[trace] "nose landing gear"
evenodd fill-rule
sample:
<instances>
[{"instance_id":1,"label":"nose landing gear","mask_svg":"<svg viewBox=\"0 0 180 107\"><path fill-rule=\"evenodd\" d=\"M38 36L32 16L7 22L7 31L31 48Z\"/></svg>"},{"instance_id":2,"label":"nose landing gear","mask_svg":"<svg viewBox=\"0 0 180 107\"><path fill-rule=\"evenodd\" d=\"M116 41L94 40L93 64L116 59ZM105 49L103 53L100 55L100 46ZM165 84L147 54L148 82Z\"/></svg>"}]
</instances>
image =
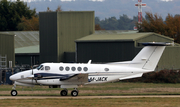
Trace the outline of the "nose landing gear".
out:
<instances>
[{"instance_id":1,"label":"nose landing gear","mask_svg":"<svg viewBox=\"0 0 180 107\"><path fill-rule=\"evenodd\" d=\"M16 90L12 90L11 92L11 96L17 96L17 94L18 94Z\"/></svg>"},{"instance_id":2,"label":"nose landing gear","mask_svg":"<svg viewBox=\"0 0 180 107\"><path fill-rule=\"evenodd\" d=\"M18 92L17 94L16 87L16 85L14 84L13 88L12 86L11 96L17 96Z\"/></svg>"}]
</instances>

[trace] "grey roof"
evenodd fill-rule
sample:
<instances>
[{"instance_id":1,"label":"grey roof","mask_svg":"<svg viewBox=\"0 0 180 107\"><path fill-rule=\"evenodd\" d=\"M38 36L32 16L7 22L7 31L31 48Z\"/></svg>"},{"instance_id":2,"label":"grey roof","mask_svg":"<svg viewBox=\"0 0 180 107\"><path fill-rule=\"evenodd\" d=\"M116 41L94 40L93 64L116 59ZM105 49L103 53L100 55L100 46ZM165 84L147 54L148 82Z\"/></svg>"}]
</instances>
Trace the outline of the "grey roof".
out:
<instances>
[{"instance_id":1,"label":"grey roof","mask_svg":"<svg viewBox=\"0 0 180 107\"><path fill-rule=\"evenodd\" d=\"M39 50L39 45L35 45L37 46L31 46L25 47L15 48L15 52L16 54L21 53L40 53Z\"/></svg>"},{"instance_id":2,"label":"grey roof","mask_svg":"<svg viewBox=\"0 0 180 107\"><path fill-rule=\"evenodd\" d=\"M125 33L123 34L129 33L127 34L134 33L138 33L138 31L136 30L99 30L94 32L96 33L94 34L120 34Z\"/></svg>"},{"instance_id":3,"label":"grey roof","mask_svg":"<svg viewBox=\"0 0 180 107\"><path fill-rule=\"evenodd\" d=\"M123 30L101 30L99 31L95 31L95 33L76 40L76 42L94 41L133 41L150 35L154 34L159 36L165 38L169 39L173 41L173 39L162 35L160 35L156 33L137 33L137 31ZM11 31L7 32L0 32L0 34L16 35L15 36L15 53L39 53L39 31Z\"/></svg>"},{"instance_id":4,"label":"grey roof","mask_svg":"<svg viewBox=\"0 0 180 107\"><path fill-rule=\"evenodd\" d=\"M98 32L91 35L86 36L76 40L76 42L84 42L88 41L92 42L101 41L133 41L137 40L141 38L143 38L150 35L154 34L163 38L169 39L173 41L173 39L162 35L160 35L156 33L148 32L150 33L135 33L131 32L133 33L128 33L122 32L122 33L114 31L114 33L106 31L105 31L102 33L98 33ZM105 32L109 32L108 33L104 33Z\"/></svg>"},{"instance_id":5,"label":"grey roof","mask_svg":"<svg viewBox=\"0 0 180 107\"><path fill-rule=\"evenodd\" d=\"M39 31L9 31L7 32L0 32L0 34L4 34L15 35L14 40L15 38L15 48L27 47L31 46L35 46L39 45Z\"/></svg>"},{"instance_id":6,"label":"grey roof","mask_svg":"<svg viewBox=\"0 0 180 107\"><path fill-rule=\"evenodd\" d=\"M0 34L7 34L16 36L14 38L15 40L14 44L15 42L15 53L39 53L39 31L9 31L7 32L0 32Z\"/></svg>"}]
</instances>

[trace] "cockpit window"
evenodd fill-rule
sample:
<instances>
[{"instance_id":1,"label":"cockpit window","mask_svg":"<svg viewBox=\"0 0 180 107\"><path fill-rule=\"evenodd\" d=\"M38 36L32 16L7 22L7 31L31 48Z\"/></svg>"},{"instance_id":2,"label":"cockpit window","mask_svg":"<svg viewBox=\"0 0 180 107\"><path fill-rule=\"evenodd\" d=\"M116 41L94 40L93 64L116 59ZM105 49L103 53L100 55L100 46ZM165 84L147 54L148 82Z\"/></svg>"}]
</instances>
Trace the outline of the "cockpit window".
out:
<instances>
[{"instance_id":1,"label":"cockpit window","mask_svg":"<svg viewBox=\"0 0 180 107\"><path fill-rule=\"evenodd\" d=\"M37 67L37 70L40 70L43 66L44 65L39 65L41 66Z\"/></svg>"},{"instance_id":2,"label":"cockpit window","mask_svg":"<svg viewBox=\"0 0 180 107\"><path fill-rule=\"evenodd\" d=\"M43 67L39 70L44 70L44 67Z\"/></svg>"},{"instance_id":3,"label":"cockpit window","mask_svg":"<svg viewBox=\"0 0 180 107\"><path fill-rule=\"evenodd\" d=\"M50 70L50 67L49 66L45 66L45 70Z\"/></svg>"}]
</instances>

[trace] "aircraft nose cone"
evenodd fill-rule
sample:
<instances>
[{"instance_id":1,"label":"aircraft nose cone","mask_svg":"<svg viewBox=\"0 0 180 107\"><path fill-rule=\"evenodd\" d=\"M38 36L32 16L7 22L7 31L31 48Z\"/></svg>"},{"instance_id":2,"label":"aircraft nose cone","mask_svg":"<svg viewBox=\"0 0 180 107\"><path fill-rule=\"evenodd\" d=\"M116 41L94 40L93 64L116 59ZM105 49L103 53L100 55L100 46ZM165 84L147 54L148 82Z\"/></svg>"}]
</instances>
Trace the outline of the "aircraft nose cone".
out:
<instances>
[{"instance_id":1,"label":"aircraft nose cone","mask_svg":"<svg viewBox=\"0 0 180 107\"><path fill-rule=\"evenodd\" d=\"M16 80L16 76L14 75L13 75L8 78L12 81L15 81Z\"/></svg>"}]
</instances>

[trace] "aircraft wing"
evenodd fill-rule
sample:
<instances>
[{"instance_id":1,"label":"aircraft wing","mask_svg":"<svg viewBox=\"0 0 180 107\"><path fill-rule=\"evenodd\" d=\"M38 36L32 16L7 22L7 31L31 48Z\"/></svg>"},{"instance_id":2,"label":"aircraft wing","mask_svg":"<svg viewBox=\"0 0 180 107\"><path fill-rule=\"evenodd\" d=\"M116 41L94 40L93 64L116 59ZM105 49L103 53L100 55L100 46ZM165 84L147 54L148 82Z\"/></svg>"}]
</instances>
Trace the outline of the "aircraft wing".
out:
<instances>
[{"instance_id":1,"label":"aircraft wing","mask_svg":"<svg viewBox=\"0 0 180 107\"><path fill-rule=\"evenodd\" d=\"M76 74L68 78L61 79L60 77L60 81L69 82L80 82L84 83L88 82L88 73L84 73L86 74Z\"/></svg>"}]
</instances>

